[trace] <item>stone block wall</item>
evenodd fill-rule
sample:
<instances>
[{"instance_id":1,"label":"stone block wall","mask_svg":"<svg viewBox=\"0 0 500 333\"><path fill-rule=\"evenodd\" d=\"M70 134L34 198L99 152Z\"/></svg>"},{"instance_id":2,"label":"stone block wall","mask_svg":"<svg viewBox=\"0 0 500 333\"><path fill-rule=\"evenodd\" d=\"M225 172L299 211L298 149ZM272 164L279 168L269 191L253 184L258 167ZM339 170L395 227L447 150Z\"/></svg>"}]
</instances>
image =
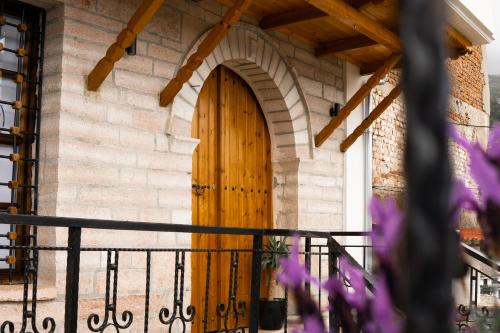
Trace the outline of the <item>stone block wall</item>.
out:
<instances>
[{"instance_id":1,"label":"stone block wall","mask_svg":"<svg viewBox=\"0 0 500 333\"><path fill-rule=\"evenodd\" d=\"M165 108L159 107L159 93L174 75L189 52L207 30L220 20L226 9L214 0L199 1L179 0L166 1L154 20L137 37L137 56L126 56L116 64L114 69L96 93L85 90L87 75L113 42L141 0L30 0L33 4L46 7L47 18L42 110L40 185L40 215L184 224L191 224L191 174L192 152L198 141L176 134L190 122L173 126L173 113L179 110L172 106ZM273 199L275 226L322 230L343 230L343 155L339 150L340 140L346 135L341 127L319 150L312 146L312 137L330 121L329 108L335 102L344 103L344 62L335 59L329 60L315 58L313 49L278 33L263 33L253 19L245 18L233 28L253 33L266 41L276 52L262 53L262 60L272 66L274 53L280 55L302 104L303 127L289 131L289 121L295 121L294 108L271 111L274 96L265 86L251 85L257 95L261 94L272 137L274 180ZM39 314L39 322L46 315L54 316L59 324L56 332L60 332L64 297L66 256L64 252L46 252L40 256ZM156 233L83 230L82 246L151 247L190 247L192 237L187 234L160 234ZM94 312L102 315L104 310L103 297L107 258L105 253L87 252L82 255L80 295L81 299L80 325L86 326L87 314ZM120 312L126 309L141 313L144 302L145 253L124 253L120 255L119 294ZM173 288L173 256L153 255L151 318L156 318L161 306L171 307ZM68 232L64 229L40 228L39 244L65 246ZM20 321L20 302L2 302L0 318ZM21 300L22 288L10 288L8 300ZM142 331L142 318L138 315L128 332ZM186 270L186 300L190 297L190 272ZM286 113L288 118L279 120L280 115ZM158 327L151 326L149 331L159 331Z\"/></svg>"}]
</instances>

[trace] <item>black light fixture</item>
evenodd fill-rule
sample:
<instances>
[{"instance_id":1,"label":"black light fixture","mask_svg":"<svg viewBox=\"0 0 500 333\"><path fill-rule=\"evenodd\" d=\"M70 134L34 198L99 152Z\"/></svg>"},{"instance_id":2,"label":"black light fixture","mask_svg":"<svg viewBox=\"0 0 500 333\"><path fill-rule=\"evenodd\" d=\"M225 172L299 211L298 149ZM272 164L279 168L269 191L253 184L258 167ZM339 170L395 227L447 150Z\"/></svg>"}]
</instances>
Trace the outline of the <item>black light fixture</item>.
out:
<instances>
[{"instance_id":1,"label":"black light fixture","mask_svg":"<svg viewBox=\"0 0 500 333\"><path fill-rule=\"evenodd\" d=\"M342 107L343 106L339 103L335 103L329 110L330 114L331 117L335 117L338 116L339 113Z\"/></svg>"},{"instance_id":2,"label":"black light fixture","mask_svg":"<svg viewBox=\"0 0 500 333\"><path fill-rule=\"evenodd\" d=\"M132 56L136 55L137 51L137 38L135 38L133 43L128 47L125 50L127 54L127 55Z\"/></svg>"}]
</instances>

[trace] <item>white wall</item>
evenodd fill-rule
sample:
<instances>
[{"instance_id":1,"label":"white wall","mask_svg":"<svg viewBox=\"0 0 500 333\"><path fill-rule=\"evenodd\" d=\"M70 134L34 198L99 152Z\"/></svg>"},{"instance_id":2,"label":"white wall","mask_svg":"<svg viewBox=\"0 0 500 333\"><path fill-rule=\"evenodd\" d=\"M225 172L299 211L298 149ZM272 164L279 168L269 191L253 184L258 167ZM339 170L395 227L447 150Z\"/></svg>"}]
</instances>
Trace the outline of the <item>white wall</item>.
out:
<instances>
[{"instance_id":1,"label":"white wall","mask_svg":"<svg viewBox=\"0 0 500 333\"><path fill-rule=\"evenodd\" d=\"M367 222L366 209L369 198L367 198L367 189L371 189L370 161L371 163L370 145L365 143L369 135L365 133L345 152L345 184L344 188L345 222L344 220L345 231L363 231L367 229ZM346 100L349 100L352 96L367 79L359 75L359 68L350 64L346 64ZM365 117L365 103L361 103L350 115L346 121L346 136L350 134L362 121ZM364 237L346 237L346 244L351 245L363 245ZM361 260L361 250L350 251L357 259Z\"/></svg>"}]
</instances>

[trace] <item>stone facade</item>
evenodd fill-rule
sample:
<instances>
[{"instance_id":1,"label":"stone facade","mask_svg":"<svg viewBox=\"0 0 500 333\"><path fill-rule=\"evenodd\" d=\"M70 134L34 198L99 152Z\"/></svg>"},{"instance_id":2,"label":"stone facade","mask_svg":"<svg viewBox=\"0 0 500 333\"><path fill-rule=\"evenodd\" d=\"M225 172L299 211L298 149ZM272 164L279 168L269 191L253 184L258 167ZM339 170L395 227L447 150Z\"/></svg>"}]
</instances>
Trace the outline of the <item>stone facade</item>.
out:
<instances>
[{"instance_id":1,"label":"stone facade","mask_svg":"<svg viewBox=\"0 0 500 333\"><path fill-rule=\"evenodd\" d=\"M272 140L274 225L278 227L324 230L343 230L343 155L338 148L345 131L340 129L319 149L313 147L313 136L330 121L329 108L335 102L344 103L344 63L339 60L317 59L312 49L281 34L263 32L252 19L243 19L204 63L170 106L165 108L159 106L159 94L197 45L207 30L220 20L226 9L213 0L197 2L186 0L167 1L153 20L137 38L137 55L123 57L96 93L85 90L87 75L125 25L140 1L97 0L29 1L47 9L46 41L43 84L39 210L41 215L184 224L191 224L191 178L192 154L197 142L190 137L192 114L203 80L216 65L222 64L236 71L249 83L263 108ZM83 230L82 246L190 247L190 234L168 234ZM63 303L66 257L64 252L52 252L41 255L40 292L44 300L39 303L39 311L61 319ZM107 260L105 253L89 252L82 255L80 279L81 325L87 325L82 313L101 313ZM144 303L145 253L123 253L120 257L119 290L120 302L141 309ZM173 267L172 255L153 255L151 317L172 300L173 287L163 279ZM39 244L66 246L67 230L42 227L39 233ZM0 318L20 319L20 303L3 303ZM22 288L11 287L1 297L4 301L21 300ZM134 318L133 332L141 330L143 318ZM188 270L184 281L191 281ZM189 284L185 297L189 300Z\"/></svg>"},{"instance_id":2,"label":"stone facade","mask_svg":"<svg viewBox=\"0 0 500 333\"><path fill-rule=\"evenodd\" d=\"M159 93L173 77L209 29L220 20L226 9L214 0L199 1L179 0L166 1L156 17L137 38L137 55L123 57L96 93L85 90L87 75L113 42L139 4L140 0L30 0L29 2L47 9L46 41L43 86L39 210L41 215L184 224L191 224L191 180L192 154L197 142L190 137L193 110L205 78L218 65L225 65L239 74L253 90L263 109L272 140L274 226L315 230L343 230L344 158L338 147L346 134L343 125L319 148L314 147L313 138L330 120L329 109L336 102L345 104L345 64L341 60L316 58L313 49L279 33L266 33L258 28L258 22L248 17L237 24L196 72L169 107L159 107ZM384 187L390 192L402 188L402 149L404 138L404 115L401 101L397 101L373 126L373 186L376 192ZM63 313L66 256L64 252L48 252L41 256L39 313L53 315L59 323ZM190 247L192 237L187 234L170 234L83 230L82 246L151 247ZM105 253L85 252L82 256L80 279L81 325L86 325L88 312L102 313L107 258ZM119 283L120 305L136 313L141 313L144 299L145 253L121 253ZM475 85L452 90L471 114L465 120L485 124L481 101L482 81L464 79L463 72L474 69L474 78L483 72L476 67L481 55L476 52L450 65L457 69L456 82ZM151 318L156 318L160 307L171 306L173 287L164 280L173 270L173 254L152 255L153 270L151 277ZM15 286L0 286L0 319L20 320L22 288ZM67 230L42 227L39 233L39 244L66 246ZM135 318L130 332L142 331L143 318ZM386 94L383 87L372 93L375 104ZM150 326L150 331L159 332L158 326ZM191 281L188 269L184 281ZM189 282L185 298L189 299Z\"/></svg>"}]
</instances>

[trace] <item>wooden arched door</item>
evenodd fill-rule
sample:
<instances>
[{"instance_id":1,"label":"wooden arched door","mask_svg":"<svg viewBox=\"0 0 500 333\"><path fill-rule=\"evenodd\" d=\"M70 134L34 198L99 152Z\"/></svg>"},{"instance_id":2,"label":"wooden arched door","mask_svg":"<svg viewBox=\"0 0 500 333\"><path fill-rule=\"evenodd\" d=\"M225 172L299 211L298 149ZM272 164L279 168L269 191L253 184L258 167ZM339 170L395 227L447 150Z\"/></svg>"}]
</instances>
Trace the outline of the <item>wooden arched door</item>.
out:
<instances>
[{"instance_id":1,"label":"wooden arched door","mask_svg":"<svg viewBox=\"0 0 500 333\"><path fill-rule=\"evenodd\" d=\"M272 181L270 137L262 111L257 100L245 81L229 69L219 65L210 75L201 90L193 119L192 136L201 140L193 155L193 185L206 186L204 190L193 191L192 200L192 224L197 225L222 226L248 228L272 228ZM208 295L208 332L216 331L224 327L224 319L217 314L217 305L224 304L227 308L230 278L231 252L211 253ZM204 326L202 322L205 310L207 271L207 253L192 253L192 293L191 302L196 308L196 313L193 332L203 332ZM212 235L194 235L192 239L192 249L252 249L252 238L248 236ZM246 315L239 318L238 325L248 326L249 316L251 268L251 253L238 253L237 291L236 300L246 304ZM232 327L234 319L230 317L226 324Z\"/></svg>"}]
</instances>

